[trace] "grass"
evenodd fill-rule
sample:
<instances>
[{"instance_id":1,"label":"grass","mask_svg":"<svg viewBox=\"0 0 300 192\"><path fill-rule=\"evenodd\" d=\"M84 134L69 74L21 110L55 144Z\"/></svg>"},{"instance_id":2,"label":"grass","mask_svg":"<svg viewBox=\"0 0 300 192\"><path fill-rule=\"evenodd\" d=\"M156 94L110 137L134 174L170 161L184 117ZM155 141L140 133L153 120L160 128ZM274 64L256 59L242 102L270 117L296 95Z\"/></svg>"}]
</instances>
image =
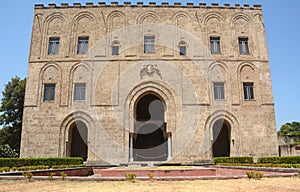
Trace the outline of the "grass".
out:
<instances>
[{"instance_id":1,"label":"grass","mask_svg":"<svg viewBox=\"0 0 300 192\"><path fill-rule=\"evenodd\" d=\"M187 181L136 181L135 183L129 182L80 182L58 181L36 181L32 182L22 181L0 181L0 192L16 191L21 192L58 192L62 191L67 192L95 192L93 191L102 192L151 192L155 191L174 192L193 192L197 191L218 192L220 191L225 192L237 192L235 191L252 192L254 191L259 192L283 192L287 191L292 192L296 192L300 191L299 178L294 177L292 178L264 178L260 180L250 180L246 179L230 180L209 180Z\"/></svg>"}]
</instances>

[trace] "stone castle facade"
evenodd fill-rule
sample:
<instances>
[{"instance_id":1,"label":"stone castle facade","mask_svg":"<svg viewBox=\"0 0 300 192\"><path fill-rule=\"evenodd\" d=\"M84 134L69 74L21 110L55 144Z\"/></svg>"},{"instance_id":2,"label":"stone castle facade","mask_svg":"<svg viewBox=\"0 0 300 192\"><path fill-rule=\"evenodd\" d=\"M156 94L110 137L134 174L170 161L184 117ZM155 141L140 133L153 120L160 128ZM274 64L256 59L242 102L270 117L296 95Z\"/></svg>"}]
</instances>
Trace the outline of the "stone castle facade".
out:
<instances>
[{"instance_id":1,"label":"stone castle facade","mask_svg":"<svg viewBox=\"0 0 300 192\"><path fill-rule=\"evenodd\" d=\"M78 3L72 5L64 4L58 6L54 4L35 6L26 90L21 147L21 157L54 157L77 156L85 158L89 163L104 164L117 164L137 162L156 162L189 163L207 160L220 156L278 156L278 144L276 132L273 95L265 30L262 14L262 7L258 5L251 6L207 4L195 5L191 3L184 5L163 3L159 5L138 3L134 5L127 3L120 5L116 2L109 5L88 3L84 6Z\"/></svg>"}]
</instances>

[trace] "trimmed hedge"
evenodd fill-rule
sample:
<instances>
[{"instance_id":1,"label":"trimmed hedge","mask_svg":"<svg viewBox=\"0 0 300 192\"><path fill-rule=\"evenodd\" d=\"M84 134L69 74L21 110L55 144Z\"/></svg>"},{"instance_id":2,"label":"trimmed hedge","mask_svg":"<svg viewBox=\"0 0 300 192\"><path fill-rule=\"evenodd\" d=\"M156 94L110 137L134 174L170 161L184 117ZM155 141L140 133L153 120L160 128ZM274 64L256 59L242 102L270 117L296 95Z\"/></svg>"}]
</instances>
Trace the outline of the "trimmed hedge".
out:
<instances>
[{"instance_id":1,"label":"trimmed hedge","mask_svg":"<svg viewBox=\"0 0 300 192\"><path fill-rule=\"evenodd\" d=\"M300 164L269 164L271 163L265 164L255 164L239 163L218 163L218 165L223 166L236 166L253 167L260 167L277 168L300 168Z\"/></svg>"},{"instance_id":2,"label":"trimmed hedge","mask_svg":"<svg viewBox=\"0 0 300 192\"><path fill-rule=\"evenodd\" d=\"M225 163L243 163L241 164L245 163L252 164L253 162L253 157L215 157L214 159L213 157L213 162L214 164Z\"/></svg>"},{"instance_id":3,"label":"trimmed hedge","mask_svg":"<svg viewBox=\"0 0 300 192\"><path fill-rule=\"evenodd\" d=\"M0 158L0 167L11 167L9 168L15 167L34 166L49 166L51 167L55 165L82 165L83 163L83 159L81 158L74 158L68 157L66 158Z\"/></svg>"},{"instance_id":4,"label":"trimmed hedge","mask_svg":"<svg viewBox=\"0 0 300 192\"><path fill-rule=\"evenodd\" d=\"M258 159L258 163L263 163L280 164L300 164L300 156L291 156L287 157L263 157Z\"/></svg>"}]
</instances>

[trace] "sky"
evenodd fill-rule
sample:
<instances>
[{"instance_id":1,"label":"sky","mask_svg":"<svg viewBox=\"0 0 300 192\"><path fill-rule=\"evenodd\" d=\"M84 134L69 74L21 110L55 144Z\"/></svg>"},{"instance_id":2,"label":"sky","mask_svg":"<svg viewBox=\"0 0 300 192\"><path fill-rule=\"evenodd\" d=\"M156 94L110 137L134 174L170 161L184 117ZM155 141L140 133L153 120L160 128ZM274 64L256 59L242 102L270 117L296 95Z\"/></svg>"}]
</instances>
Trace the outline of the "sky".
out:
<instances>
[{"instance_id":1,"label":"sky","mask_svg":"<svg viewBox=\"0 0 300 192\"><path fill-rule=\"evenodd\" d=\"M300 53L300 37L300 13L299 9L300 5L300 1L296 0L252 0L248 1L234 0L228 0L224 1L216 0L209 0L193 1L189 1L195 4L203 2L208 4L217 3L221 5L225 3L236 4L261 4L263 7L263 14L266 28L272 79L275 104L275 110L277 129L285 123L295 121L300 121L300 60L296 58ZM55 3L59 5L62 3L80 3L84 5L87 2L93 2L97 5L98 1L86 0L87 1L79 0L75 1L61 0L16 0L12 1L4 0L0 0L0 19L1 23L0 28L0 34L2 45L0 48L0 56L1 60L0 69L0 91L4 91L4 85L13 77L18 76L22 78L26 77L27 73L29 51L33 17L34 4L44 4ZM165 1L155 1L159 4L166 2L173 4L175 1ZM186 5L186 1L177 0L176 2L181 2ZM134 5L138 1L129 1ZM105 2L110 5L110 0ZM142 1L146 4L150 1ZM119 1L121 4L125 1Z\"/></svg>"}]
</instances>

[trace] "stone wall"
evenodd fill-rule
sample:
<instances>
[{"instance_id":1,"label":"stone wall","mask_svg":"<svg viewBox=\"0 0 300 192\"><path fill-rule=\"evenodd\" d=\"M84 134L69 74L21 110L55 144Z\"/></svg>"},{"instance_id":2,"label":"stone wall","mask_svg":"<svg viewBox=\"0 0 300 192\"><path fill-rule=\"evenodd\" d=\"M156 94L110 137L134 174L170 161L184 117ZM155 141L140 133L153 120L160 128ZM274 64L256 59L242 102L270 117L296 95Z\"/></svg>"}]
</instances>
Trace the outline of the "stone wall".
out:
<instances>
[{"instance_id":1,"label":"stone wall","mask_svg":"<svg viewBox=\"0 0 300 192\"><path fill-rule=\"evenodd\" d=\"M229 127L230 156L278 156L273 95L265 32L261 6L236 5L232 7L227 4L221 7L217 4L207 5L203 4L195 5L189 3L185 5L178 4L170 5L166 3L159 5L152 3L148 5L126 3L122 6L115 3L108 5L101 3L97 5L88 3L84 6L77 3L71 6L64 4L60 6L52 4L48 6L40 5L35 6L33 27L27 79L21 149L21 157L49 157L66 156L72 124L81 121L88 126L88 160L117 164L130 162L130 136L134 131L135 104L144 94L153 93L159 96L166 106L165 116L172 154L169 158L170 162L191 162L212 159L213 126L216 121L222 119ZM225 100L213 100L213 82L225 82ZM80 102L74 101L74 83L86 83L85 100ZM89 53L84 55L77 54L78 37L89 36ZM55 98L53 102L44 102L44 86L47 82L55 84ZM147 35L155 36L155 52L151 54L144 53L144 37ZM243 94L243 82L254 82L254 100L246 101ZM60 37L59 51L57 55L48 55L49 37ZM210 54L210 37L220 37L221 54ZM238 37L248 37L250 54L242 55L239 51ZM120 54L112 57L112 46L114 42L120 43ZM187 54L183 56L178 52L180 41L187 44Z\"/></svg>"}]
</instances>

